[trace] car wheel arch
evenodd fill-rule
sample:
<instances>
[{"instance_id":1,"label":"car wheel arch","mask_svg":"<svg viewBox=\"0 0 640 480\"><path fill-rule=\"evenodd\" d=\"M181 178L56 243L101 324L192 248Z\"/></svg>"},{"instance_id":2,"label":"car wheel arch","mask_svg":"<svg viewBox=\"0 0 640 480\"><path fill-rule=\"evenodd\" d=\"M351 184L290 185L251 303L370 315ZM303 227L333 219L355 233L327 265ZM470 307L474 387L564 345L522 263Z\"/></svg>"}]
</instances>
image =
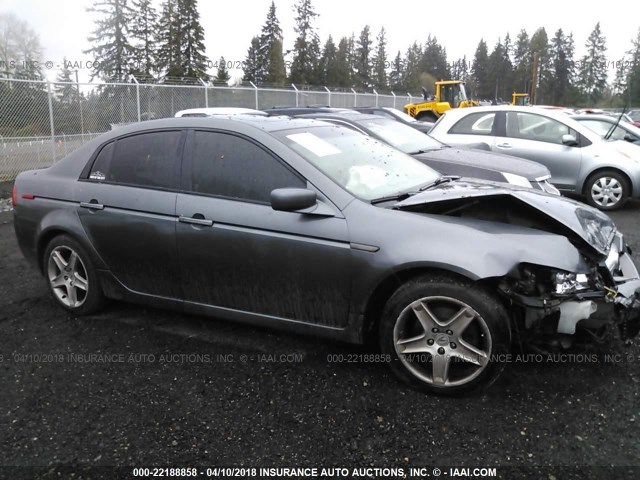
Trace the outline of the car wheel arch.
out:
<instances>
[{"instance_id":1,"label":"car wheel arch","mask_svg":"<svg viewBox=\"0 0 640 480\"><path fill-rule=\"evenodd\" d=\"M87 252L96 266L96 268L104 264L91 245L89 241L73 229L61 227L57 225L42 230L38 236L36 251L38 264L41 274L44 274L44 266L45 262L44 255L49 244L56 238L60 236L65 235L71 238L80 244Z\"/></svg>"},{"instance_id":2,"label":"car wheel arch","mask_svg":"<svg viewBox=\"0 0 640 480\"><path fill-rule=\"evenodd\" d=\"M477 282L481 279L476 278L469 272L463 272L428 266L414 266L394 271L381 280L377 284L371 291L366 301L363 318L363 337L367 344L376 337L378 328L382 313L387 302L399 287L408 282L416 278L424 276L445 277L454 280L460 280Z\"/></svg>"},{"instance_id":3,"label":"car wheel arch","mask_svg":"<svg viewBox=\"0 0 640 480\"><path fill-rule=\"evenodd\" d=\"M625 171L616 166L606 165L608 166L601 166L591 171L585 176L579 189L577 189L581 194L586 195L589 193L586 190L588 184L593 177L599 174L607 171L611 171L616 173L620 175L625 179L630 190L631 197L640 190L640 186L634 184L632 180L630 175Z\"/></svg>"},{"instance_id":4,"label":"car wheel arch","mask_svg":"<svg viewBox=\"0 0 640 480\"><path fill-rule=\"evenodd\" d=\"M623 176L627 181L629 187L633 190L635 190L631 177L628 173L617 166L611 165L606 165L604 166L599 166L595 169L589 172L584 178L580 187L580 192L581 190L584 194L584 190L589 180L594 176L605 171L613 171Z\"/></svg>"}]
</instances>

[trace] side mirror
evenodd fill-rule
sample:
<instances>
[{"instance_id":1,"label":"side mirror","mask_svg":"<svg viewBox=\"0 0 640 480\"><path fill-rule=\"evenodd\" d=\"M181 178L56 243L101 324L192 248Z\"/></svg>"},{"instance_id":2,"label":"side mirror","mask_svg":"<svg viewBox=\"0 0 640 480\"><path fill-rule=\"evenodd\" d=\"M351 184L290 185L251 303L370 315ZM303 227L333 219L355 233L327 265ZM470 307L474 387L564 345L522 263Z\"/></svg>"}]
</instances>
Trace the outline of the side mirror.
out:
<instances>
[{"instance_id":1,"label":"side mirror","mask_svg":"<svg viewBox=\"0 0 640 480\"><path fill-rule=\"evenodd\" d=\"M291 212L308 209L317 205L317 199L316 192L307 189L295 188L280 188L272 191L270 197L271 201L271 205L274 210Z\"/></svg>"},{"instance_id":2,"label":"side mirror","mask_svg":"<svg viewBox=\"0 0 640 480\"><path fill-rule=\"evenodd\" d=\"M562 144L568 146L577 146L578 144L577 139L572 135L568 134L564 134L563 136L562 134Z\"/></svg>"}]
</instances>

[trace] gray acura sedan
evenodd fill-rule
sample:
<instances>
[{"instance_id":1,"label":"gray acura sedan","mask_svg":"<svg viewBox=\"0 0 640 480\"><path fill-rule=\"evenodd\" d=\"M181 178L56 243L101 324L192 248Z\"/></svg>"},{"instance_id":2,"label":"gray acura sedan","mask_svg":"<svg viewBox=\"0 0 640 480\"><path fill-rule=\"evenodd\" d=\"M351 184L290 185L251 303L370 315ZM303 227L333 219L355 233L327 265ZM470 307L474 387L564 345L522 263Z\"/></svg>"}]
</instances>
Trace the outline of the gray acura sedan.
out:
<instances>
[{"instance_id":1,"label":"gray acura sedan","mask_svg":"<svg viewBox=\"0 0 640 480\"><path fill-rule=\"evenodd\" d=\"M177 118L144 122L105 133L47 169L20 173L14 185L15 232L23 253L43 274L55 301L75 315L95 313L110 298L318 335L358 343L374 338L379 342L382 357L400 379L416 389L445 394L459 393L490 384L501 373L513 339L543 348L563 348L580 336L605 338L614 331L628 339L639 333L640 279L622 236L607 215L582 204L534 190L485 181L462 181L442 176L415 159L376 140L343 127L316 120L233 116L225 118Z\"/></svg>"}]
</instances>

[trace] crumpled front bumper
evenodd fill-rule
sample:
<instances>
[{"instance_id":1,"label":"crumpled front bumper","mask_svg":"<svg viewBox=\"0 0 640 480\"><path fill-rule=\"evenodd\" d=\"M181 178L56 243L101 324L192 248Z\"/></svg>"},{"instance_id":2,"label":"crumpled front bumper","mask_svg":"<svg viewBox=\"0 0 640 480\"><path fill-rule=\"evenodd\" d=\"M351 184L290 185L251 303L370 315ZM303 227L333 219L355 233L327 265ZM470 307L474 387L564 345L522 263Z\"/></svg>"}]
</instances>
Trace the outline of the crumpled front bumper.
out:
<instances>
[{"instance_id":1,"label":"crumpled front bumper","mask_svg":"<svg viewBox=\"0 0 640 480\"><path fill-rule=\"evenodd\" d=\"M625 339L632 338L636 336L640 330L640 274L631 257L631 252L625 243L622 235L617 232L606 262L607 267L612 273L615 284L615 293L611 292L610 296L616 306L615 311L616 318L621 335Z\"/></svg>"},{"instance_id":2,"label":"crumpled front bumper","mask_svg":"<svg viewBox=\"0 0 640 480\"><path fill-rule=\"evenodd\" d=\"M616 232L607 257L598 264L598 281L589 283L590 287L565 295L537 296L516 291L508 285L500 289L513 303L523 309L524 329L534 336L552 337L558 335L565 337L575 335L578 329L589 331L596 337L600 337L616 326L622 338L626 339L635 337L640 332L640 274L631 256L631 252L620 233Z\"/></svg>"}]
</instances>

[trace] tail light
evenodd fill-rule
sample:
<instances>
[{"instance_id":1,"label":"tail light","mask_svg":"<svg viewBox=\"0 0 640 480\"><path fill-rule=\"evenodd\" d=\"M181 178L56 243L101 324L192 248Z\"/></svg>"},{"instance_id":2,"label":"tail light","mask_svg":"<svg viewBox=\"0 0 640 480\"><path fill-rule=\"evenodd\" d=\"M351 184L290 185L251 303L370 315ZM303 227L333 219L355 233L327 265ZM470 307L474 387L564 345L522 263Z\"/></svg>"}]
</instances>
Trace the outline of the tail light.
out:
<instances>
[{"instance_id":1,"label":"tail light","mask_svg":"<svg viewBox=\"0 0 640 480\"><path fill-rule=\"evenodd\" d=\"M12 194L12 206L15 207L16 207L17 203L17 188L15 184L13 185Z\"/></svg>"}]
</instances>

